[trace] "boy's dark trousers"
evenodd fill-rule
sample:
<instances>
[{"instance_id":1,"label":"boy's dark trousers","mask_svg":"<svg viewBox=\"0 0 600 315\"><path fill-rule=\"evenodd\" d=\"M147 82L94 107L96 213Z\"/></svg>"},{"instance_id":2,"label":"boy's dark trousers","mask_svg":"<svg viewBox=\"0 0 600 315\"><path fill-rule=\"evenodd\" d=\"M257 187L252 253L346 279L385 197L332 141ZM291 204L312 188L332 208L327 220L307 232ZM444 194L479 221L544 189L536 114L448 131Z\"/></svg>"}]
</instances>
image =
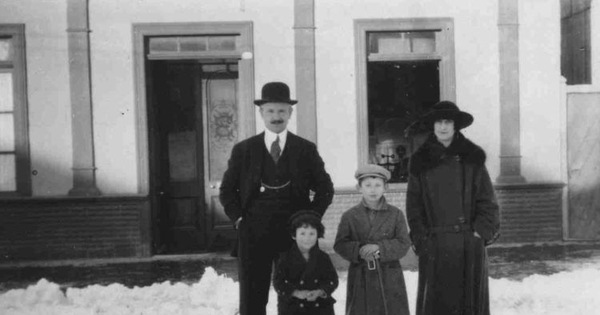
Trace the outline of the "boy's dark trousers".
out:
<instances>
[{"instance_id":1,"label":"boy's dark trousers","mask_svg":"<svg viewBox=\"0 0 600 315\"><path fill-rule=\"evenodd\" d=\"M239 240L238 274L240 287L240 315L265 315L272 275L273 264L281 252L286 251L292 245L292 240L287 228L287 222L290 216L288 208L278 204L261 202L256 203L241 222L238 228Z\"/></svg>"}]
</instances>

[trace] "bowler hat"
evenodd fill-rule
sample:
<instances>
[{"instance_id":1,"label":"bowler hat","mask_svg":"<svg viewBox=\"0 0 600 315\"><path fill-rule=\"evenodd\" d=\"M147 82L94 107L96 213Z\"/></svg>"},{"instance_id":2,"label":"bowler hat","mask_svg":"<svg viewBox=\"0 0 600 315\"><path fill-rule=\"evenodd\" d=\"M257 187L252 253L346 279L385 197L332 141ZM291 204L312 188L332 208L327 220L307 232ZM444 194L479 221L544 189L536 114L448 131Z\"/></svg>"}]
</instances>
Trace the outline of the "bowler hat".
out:
<instances>
[{"instance_id":1,"label":"bowler hat","mask_svg":"<svg viewBox=\"0 0 600 315\"><path fill-rule=\"evenodd\" d=\"M471 125L474 119L472 115L466 112L460 111L457 105L450 101L441 101L435 104L434 104L430 111L421 117L420 122L430 127L435 121L442 119L448 119L453 120L455 130L459 130Z\"/></svg>"},{"instance_id":2,"label":"bowler hat","mask_svg":"<svg viewBox=\"0 0 600 315\"><path fill-rule=\"evenodd\" d=\"M355 179L359 180L365 177L378 177L384 179L386 182L390 180L391 176L390 172L385 168L381 166L373 164L367 164L358 168L355 173Z\"/></svg>"},{"instance_id":3,"label":"bowler hat","mask_svg":"<svg viewBox=\"0 0 600 315\"><path fill-rule=\"evenodd\" d=\"M281 82L269 82L263 86L261 93L261 99L255 100L254 104L259 106L270 102L287 103L293 105L297 103L297 100L290 100L290 92L289 88L285 83Z\"/></svg>"}]
</instances>

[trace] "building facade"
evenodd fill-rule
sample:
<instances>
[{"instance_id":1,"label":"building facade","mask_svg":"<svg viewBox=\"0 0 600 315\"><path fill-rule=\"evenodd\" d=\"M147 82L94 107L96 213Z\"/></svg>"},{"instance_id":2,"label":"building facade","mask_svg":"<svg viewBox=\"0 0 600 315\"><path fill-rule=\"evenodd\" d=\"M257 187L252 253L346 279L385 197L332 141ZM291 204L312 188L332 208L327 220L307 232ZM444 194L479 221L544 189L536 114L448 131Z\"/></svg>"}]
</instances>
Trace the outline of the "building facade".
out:
<instances>
[{"instance_id":1,"label":"building facade","mask_svg":"<svg viewBox=\"0 0 600 315\"><path fill-rule=\"evenodd\" d=\"M143 256L220 250L235 234L218 201L218 188L233 144L264 129L253 102L265 82L285 81L298 101L289 126L292 131L316 143L337 189L334 202L323 218L327 229L323 246L330 251L340 214L360 200L352 174L359 164L376 163L389 167L394 176L387 199L403 210L406 187L406 159L422 141L419 134L404 133L407 126L439 100L452 100L475 117L475 123L463 132L486 151L488 167L501 205L503 243L600 239L600 142L597 122L600 115L600 55L591 53L600 49L600 6L597 0L565 0L558 2L530 0L456 1L293 0L160 1L4 0L0 5L0 214L0 261Z\"/></svg>"}]
</instances>

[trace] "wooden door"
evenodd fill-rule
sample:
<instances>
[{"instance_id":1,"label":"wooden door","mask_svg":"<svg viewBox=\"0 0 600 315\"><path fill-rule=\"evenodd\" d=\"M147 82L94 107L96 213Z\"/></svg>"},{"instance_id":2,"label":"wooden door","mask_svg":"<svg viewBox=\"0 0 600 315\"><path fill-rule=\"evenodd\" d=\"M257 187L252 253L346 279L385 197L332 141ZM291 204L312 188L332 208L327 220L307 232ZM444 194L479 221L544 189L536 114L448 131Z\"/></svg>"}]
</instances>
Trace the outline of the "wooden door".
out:
<instances>
[{"instance_id":1,"label":"wooden door","mask_svg":"<svg viewBox=\"0 0 600 315\"><path fill-rule=\"evenodd\" d=\"M152 85L149 90L153 115L149 125L151 130L151 145L153 184L153 199L156 229L155 238L156 253L174 253L197 252L203 250L206 244L205 217L206 209L204 201L204 171L203 164L204 148L203 144L204 132L202 114L202 95L200 73L202 68L196 62L168 61L150 61L149 63Z\"/></svg>"},{"instance_id":2,"label":"wooden door","mask_svg":"<svg viewBox=\"0 0 600 315\"><path fill-rule=\"evenodd\" d=\"M569 210L568 222L569 238L574 239L600 239L600 93L576 93L568 95L568 106L567 135Z\"/></svg>"},{"instance_id":3,"label":"wooden door","mask_svg":"<svg viewBox=\"0 0 600 315\"><path fill-rule=\"evenodd\" d=\"M239 80L237 63L224 63L220 64L207 64L202 66L203 105L204 113L205 136L204 140L205 160L205 198L209 211L207 216L206 227L208 238L208 250L213 250L225 246L229 246L230 242L235 236L230 219L226 215L218 198L220 184L228 162L234 144L238 142L240 122L239 117Z\"/></svg>"}]
</instances>

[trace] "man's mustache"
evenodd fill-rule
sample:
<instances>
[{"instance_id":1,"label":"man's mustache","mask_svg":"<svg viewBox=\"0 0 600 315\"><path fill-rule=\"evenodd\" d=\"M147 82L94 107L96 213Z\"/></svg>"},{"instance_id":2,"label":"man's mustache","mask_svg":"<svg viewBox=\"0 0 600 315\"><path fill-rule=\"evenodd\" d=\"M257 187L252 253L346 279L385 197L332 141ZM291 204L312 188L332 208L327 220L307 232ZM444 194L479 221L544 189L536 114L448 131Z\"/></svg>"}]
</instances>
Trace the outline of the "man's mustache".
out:
<instances>
[{"instance_id":1,"label":"man's mustache","mask_svg":"<svg viewBox=\"0 0 600 315\"><path fill-rule=\"evenodd\" d=\"M274 124L281 124L285 121L282 119L278 119L280 120L273 120L269 123Z\"/></svg>"}]
</instances>

